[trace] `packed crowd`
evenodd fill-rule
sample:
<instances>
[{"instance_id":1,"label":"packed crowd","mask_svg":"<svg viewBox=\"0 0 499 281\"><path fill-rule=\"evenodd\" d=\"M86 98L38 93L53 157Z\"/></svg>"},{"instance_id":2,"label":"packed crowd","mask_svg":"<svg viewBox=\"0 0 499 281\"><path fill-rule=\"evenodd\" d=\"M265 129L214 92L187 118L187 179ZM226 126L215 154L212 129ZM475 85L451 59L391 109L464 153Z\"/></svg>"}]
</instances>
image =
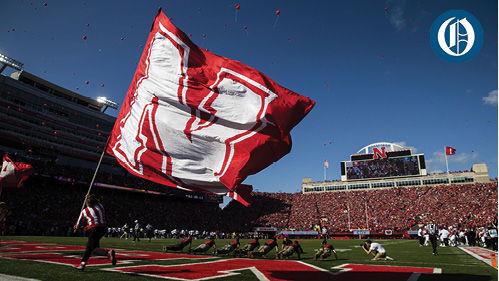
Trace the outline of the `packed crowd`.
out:
<instances>
[{"instance_id":1,"label":"packed crowd","mask_svg":"<svg viewBox=\"0 0 499 281\"><path fill-rule=\"evenodd\" d=\"M497 182L483 184L473 184L442 186L430 186L364 190L310 194L258 193L259 207L263 204L264 208L246 208L231 202L225 209L224 215L228 217L236 217L248 224L257 225L264 222L268 226L286 227L290 229L303 230L311 230L315 224L326 228L331 232L347 232L352 229L369 229L373 232L381 232L385 230L391 230L397 232L407 230L419 223L425 223L431 219L447 225L456 225L470 227L484 226L496 220L497 208ZM272 221L263 221L262 218L272 218ZM278 195L279 200L275 200Z\"/></svg>"},{"instance_id":2,"label":"packed crowd","mask_svg":"<svg viewBox=\"0 0 499 281\"><path fill-rule=\"evenodd\" d=\"M205 202L178 197L131 192L95 187L93 193L101 197L108 214L108 222L110 226L119 227L136 220L153 225L155 229L169 232L176 229L225 232L250 232L257 226L274 227L285 230L317 230L317 225L331 233L348 232L352 229L370 229L371 233L387 231L402 232L433 219L439 224L461 228L476 228L496 222L497 206L497 182L478 184L412 187L334 192L315 194L254 192L254 205L249 209L234 201L230 202L224 209L220 209L217 202ZM88 184L40 175L33 175L21 189L14 188L4 189L1 201L6 202L8 211L6 233L21 235L33 234L38 235L69 235L73 224L78 215Z\"/></svg>"}]
</instances>

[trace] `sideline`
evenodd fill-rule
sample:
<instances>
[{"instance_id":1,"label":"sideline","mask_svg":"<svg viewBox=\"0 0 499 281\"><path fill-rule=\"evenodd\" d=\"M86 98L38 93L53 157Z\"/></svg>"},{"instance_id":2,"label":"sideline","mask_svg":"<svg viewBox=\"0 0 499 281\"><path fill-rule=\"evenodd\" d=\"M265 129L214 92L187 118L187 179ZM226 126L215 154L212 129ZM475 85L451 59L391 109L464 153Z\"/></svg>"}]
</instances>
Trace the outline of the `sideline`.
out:
<instances>
[{"instance_id":1,"label":"sideline","mask_svg":"<svg viewBox=\"0 0 499 281\"><path fill-rule=\"evenodd\" d=\"M490 256L492 254L497 254L494 251L480 247L465 247L459 246L458 248L475 258L483 262L492 267Z\"/></svg>"}]
</instances>

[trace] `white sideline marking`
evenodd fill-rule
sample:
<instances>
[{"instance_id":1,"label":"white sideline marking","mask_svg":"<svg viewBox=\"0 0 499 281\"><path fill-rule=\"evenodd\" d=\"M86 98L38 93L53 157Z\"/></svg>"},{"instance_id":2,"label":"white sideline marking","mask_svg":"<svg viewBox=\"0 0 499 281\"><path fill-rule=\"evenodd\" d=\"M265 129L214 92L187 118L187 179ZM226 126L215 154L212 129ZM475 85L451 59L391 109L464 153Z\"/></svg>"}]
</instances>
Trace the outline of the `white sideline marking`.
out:
<instances>
[{"instance_id":1,"label":"white sideline marking","mask_svg":"<svg viewBox=\"0 0 499 281\"><path fill-rule=\"evenodd\" d=\"M441 274L442 273L442 269L440 268L434 268L434 269L433 273L436 274Z\"/></svg>"},{"instance_id":2,"label":"white sideline marking","mask_svg":"<svg viewBox=\"0 0 499 281\"><path fill-rule=\"evenodd\" d=\"M490 266L492 266L491 264L491 260L489 259L484 258L468 250L464 247L459 246L461 247L457 247L462 250L466 253L483 262ZM488 250L492 253L494 253L495 252Z\"/></svg>"},{"instance_id":3,"label":"white sideline marking","mask_svg":"<svg viewBox=\"0 0 499 281\"><path fill-rule=\"evenodd\" d=\"M2 274L0 274L0 281L39 281L38 279L34 279L21 277L17 276Z\"/></svg>"}]
</instances>

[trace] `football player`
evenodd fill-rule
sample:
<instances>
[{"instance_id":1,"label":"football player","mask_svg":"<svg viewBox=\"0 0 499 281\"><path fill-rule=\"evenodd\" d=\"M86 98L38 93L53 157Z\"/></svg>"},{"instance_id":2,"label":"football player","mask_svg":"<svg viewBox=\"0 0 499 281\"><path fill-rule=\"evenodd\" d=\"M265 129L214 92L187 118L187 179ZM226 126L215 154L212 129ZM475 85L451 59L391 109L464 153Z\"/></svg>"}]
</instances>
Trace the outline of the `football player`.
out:
<instances>
[{"instance_id":1,"label":"football player","mask_svg":"<svg viewBox=\"0 0 499 281\"><path fill-rule=\"evenodd\" d=\"M238 256L240 257L244 255L247 255L256 249L260 246L259 240L258 236L257 238L250 240L249 243L244 246L244 247L236 249L234 252L234 256Z\"/></svg>"},{"instance_id":2,"label":"football player","mask_svg":"<svg viewBox=\"0 0 499 281\"><path fill-rule=\"evenodd\" d=\"M271 250L276 249L276 253L278 251L278 247L277 238L275 237L272 239L270 239L266 241L264 245L261 246L256 250L252 252L250 252L249 257L252 258L257 257L261 257L267 255Z\"/></svg>"},{"instance_id":3,"label":"football player","mask_svg":"<svg viewBox=\"0 0 499 281\"><path fill-rule=\"evenodd\" d=\"M215 241L213 237L210 237L210 238L206 240L201 244L191 251L194 253L205 253L211 248L214 246L216 247L216 245Z\"/></svg>"},{"instance_id":4,"label":"football player","mask_svg":"<svg viewBox=\"0 0 499 281\"><path fill-rule=\"evenodd\" d=\"M284 250L286 247L291 246L293 245L293 241L291 241L287 236L285 237L284 237L281 248L281 250Z\"/></svg>"},{"instance_id":5,"label":"football player","mask_svg":"<svg viewBox=\"0 0 499 281\"><path fill-rule=\"evenodd\" d=\"M164 252L171 251L182 251L188 244L189 246L188 252L189 251L191 251L192 241L192 237L190 236L187 237L181 240L176 244L167 246L164 246L163 249Z\"/></svg>"},{"instance_id":6,"label":"football player","mask_svg":"<svg viewBox=\"0 0 499 281\"><path fill-rule=\"evenodd\" d=\"M322 242L321 248L318 250L317 251L315 255L315 260L319 259L319 257L322 261L332 255L330 254L333 253L335 257L335 259L338 259L337 252L336 252L334 247L332 244L328 243L326 239L325 238Z\"/></svg>"},{"instance_id":7,"label":"football player","mask_svg":"<svg viewBox=\"0 0 499 281\"><path fill-rule=\"evenodd\" d=\"M239 239L237 236L236 238L222 248L216 249L215 251L215 255L222 254L222 255L226 255L231 253L237 249L240 245Z\"/></svg>"},{"instance_id":8,"label":"football player","mask_svg":"<svg viewBox=\"0 0 499 281\"><path fill-rule=\"evenodd\" d=\"M277 258L280 259L286 259L295 253L297 254L299 260L300 258L301 260L301 255L303 252L303 250L301 246L298 241L294 241L290 245L283 247L283 249L277 253Z\"/></svg>"}]
</instances>

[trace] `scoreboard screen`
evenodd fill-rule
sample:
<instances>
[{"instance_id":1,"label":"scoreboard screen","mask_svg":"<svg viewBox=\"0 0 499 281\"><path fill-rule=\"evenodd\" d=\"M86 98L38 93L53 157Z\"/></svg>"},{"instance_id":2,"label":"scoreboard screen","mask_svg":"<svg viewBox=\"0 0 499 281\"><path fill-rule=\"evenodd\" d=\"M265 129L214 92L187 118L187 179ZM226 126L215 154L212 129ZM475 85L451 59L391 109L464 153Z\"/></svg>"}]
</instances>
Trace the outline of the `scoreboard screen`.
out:
<instances>
[{"instance_id":1,"label":"scoreboard screen","mask_svg":"<svg viewBox=\"0 0 499 281\"><path fill-rule=\"evenodd\" d=\"M393 157L382 159L352 161L345 161L346 175L347 180L355 180L375 178L385 178L407 176L413 176L420 175L420 167L417 155L410 155L412 156Z\"/></svg>"}]
</instances>

